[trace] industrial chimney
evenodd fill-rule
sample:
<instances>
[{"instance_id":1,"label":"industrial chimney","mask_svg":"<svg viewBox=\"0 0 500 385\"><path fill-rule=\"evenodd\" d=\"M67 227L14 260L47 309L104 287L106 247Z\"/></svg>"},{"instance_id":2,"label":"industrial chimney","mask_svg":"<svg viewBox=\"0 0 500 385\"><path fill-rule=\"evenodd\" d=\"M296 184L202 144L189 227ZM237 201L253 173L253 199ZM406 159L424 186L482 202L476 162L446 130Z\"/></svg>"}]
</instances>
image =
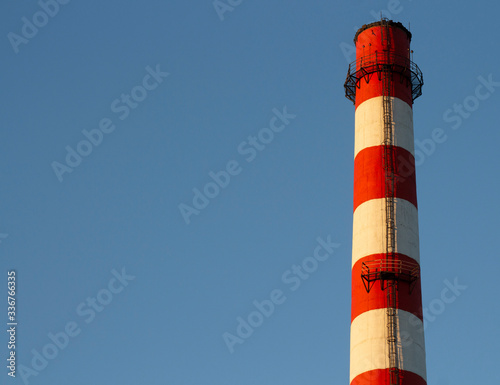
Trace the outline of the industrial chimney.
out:
<instances>
[{"instance_id":1,"label":"industrial chimney","mask_svg":"<svg viewBox=\"0 0 500 385\"><path fill-rule=\"evenodd\" d=\"M419 258L419 247L412 103L421 93L423 78L420 69L411 60L410 42L412 34L400 23L383 19L377 22L365 25L357 31L354 40L356 47L356 61L350 64L345 85L346 97L355 104L354 198L353 215L351 339L350 358L350 385L426 385L426 371Z\"/></svg>"}]
</instances>

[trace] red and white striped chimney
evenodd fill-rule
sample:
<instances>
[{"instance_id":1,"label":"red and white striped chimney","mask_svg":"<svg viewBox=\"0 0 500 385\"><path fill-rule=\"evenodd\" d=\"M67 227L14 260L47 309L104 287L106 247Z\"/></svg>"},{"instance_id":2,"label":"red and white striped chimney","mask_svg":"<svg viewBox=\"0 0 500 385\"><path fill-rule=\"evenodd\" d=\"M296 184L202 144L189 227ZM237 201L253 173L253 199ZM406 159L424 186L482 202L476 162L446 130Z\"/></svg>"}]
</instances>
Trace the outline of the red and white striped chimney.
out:
<instances>
[{"instance_id":1,"label":"red and white striped chimney","mask_svg":"<svg viewBox=\"0 0 500 385\"><path fill-rule=\"evenodd\" d=\"M364 26L355 34L356 61L350 64L345 86L347 98L355 103L354 196L352 262L352 284L350 385L426 385L426 372L419 257L419 243L414 152L413 116L412 109L413 100L421 94L423 79L419 68L411 61L410 46L411 34L402 24L384 19Z\"/></svg>"}]
</instances>

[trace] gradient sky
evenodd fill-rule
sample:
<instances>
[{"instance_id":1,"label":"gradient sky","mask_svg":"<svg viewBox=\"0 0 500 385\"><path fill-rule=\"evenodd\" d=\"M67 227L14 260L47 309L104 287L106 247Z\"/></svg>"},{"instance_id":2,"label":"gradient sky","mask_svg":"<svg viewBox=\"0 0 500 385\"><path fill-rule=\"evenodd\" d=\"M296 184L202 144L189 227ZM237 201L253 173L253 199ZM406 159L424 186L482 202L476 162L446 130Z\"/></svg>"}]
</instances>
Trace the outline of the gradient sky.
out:
<instances>
[{"instance_id":1,"label":"gradient sky","mask_svg":"<svg viewBox=\"0 0 500 385\"><path fill-rule=\"evenodd\" d=\"M426 333L428 384L463 385L500 382L498 369L499 309L497 297L499 216L498 108L500 101L500 52L497 45L499 4L433 1L236 1L217 12L212 1L70 1L44 6L52 16L45 16L42 5L34 1L6 0L0 6L2 81L0 124L1 216L0 232L1 298L7 297L7 271L17 271L17 378L12 380L2 368L1 384L88 385L305 385L348 384L349 376L350 277L354 132L354 107L344 96L343 87L355 30L383 15L411 26L414 59L424 74L423 94L414 104L415 137L421 154L417 171L423 302L427 308ZM272 314L231 352L223 338L224 333L237 334L238 316L246 320L259 301L276 299ZM291 269L311 257L320 237L336 247L305 279L297 279ZM193 206L194 190L207 187L212 197L184 220L179 205ZM252 151L251 139L272 123L288 121L272 138L261 132L266 144ZM33 368L33 357L43 351L52 357L24 382L19 367ZM234 175L216 192L210 174L229 168ZM443 289L455 282L461 287L450 304L440 300ZM65 157L79 146L86 156L69 158L74 167L68 168ZM8 356L7 333L3 333L0 346L2 361ZM482 79L490 80L490 91L474 96ZM430 138L438 127L446 134L439 144ZM61 348L51 352L51 337L59 336ZM7 304L4 299L0 319L7 323ZM106 304L92 310L92 297ZM88 148L84 131L97 143ZM96 134L100 126L109 133Z\"/></svg>"}]
</instances>

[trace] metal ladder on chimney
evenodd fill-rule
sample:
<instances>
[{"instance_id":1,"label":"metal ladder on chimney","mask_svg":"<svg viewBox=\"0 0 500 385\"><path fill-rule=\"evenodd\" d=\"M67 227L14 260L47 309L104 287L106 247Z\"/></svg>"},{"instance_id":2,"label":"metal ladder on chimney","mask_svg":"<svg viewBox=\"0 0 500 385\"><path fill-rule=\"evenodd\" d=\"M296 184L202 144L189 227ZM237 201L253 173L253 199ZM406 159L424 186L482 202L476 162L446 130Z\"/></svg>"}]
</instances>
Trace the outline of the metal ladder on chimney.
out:
<instances>
[{"instance_id":1,"label":"metal ladder on chimney","mask_svg":"<svg viewBox=\"0 0 500 385\"><path fill-rule=\"evenodd\" d=\"M391 82L392 72L390 64L390 40L388 20L382 18L381 35L383 49L385 54L382 75L383 114L384 130L383 154L385 181L385 199L386 229L386 258L389 266L395 266L391 263L395 257L395 210L394 187L395 179L394 174L395 168L393 146L394 142L393 131L393 116L391 94ZM389 385L400 385L398 338L397 296L398 284L397 278L394 275L393 279L388 279L386 283L387 309L386 308L387 322L387 337L389 361Z\"/></svg>"}]
</instances>

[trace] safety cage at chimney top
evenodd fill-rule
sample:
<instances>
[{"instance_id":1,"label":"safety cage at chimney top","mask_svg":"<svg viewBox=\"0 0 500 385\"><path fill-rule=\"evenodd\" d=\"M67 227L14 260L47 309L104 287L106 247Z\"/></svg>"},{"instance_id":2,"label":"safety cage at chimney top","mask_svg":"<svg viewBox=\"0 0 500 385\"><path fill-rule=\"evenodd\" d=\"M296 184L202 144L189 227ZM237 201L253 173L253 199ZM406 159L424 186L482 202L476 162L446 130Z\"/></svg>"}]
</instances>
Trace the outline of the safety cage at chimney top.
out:
<instances>
[{"instance_id":1,"label":"safety cage at chimney top","mask_svg":"<svg viewBox=\"0 0 500 385\"><path fill-rule=\"evenodd\" d=\"M395 75L399 74L401 82L405 81L411 84L412 101L422 95L423 78L423 74L417 65L407 57L390 52L377 52L363 57L349 64L349 68L344 86L345 88L345 96L355 104L356 88L360 88L360 82L363 78L368 83L372 74L377 73L380 81L382 72L389 72Z\"/></svg>"}]
</instances>

